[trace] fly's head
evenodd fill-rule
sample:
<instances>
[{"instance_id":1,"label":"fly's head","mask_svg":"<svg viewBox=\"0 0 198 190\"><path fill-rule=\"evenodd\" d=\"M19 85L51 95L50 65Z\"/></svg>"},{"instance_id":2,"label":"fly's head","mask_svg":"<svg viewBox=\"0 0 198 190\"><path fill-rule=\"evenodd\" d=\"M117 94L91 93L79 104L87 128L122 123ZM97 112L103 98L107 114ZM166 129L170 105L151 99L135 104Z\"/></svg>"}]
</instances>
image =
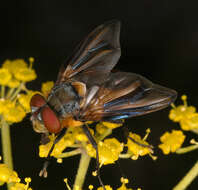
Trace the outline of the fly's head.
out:
<instances>
[{"instance_id":1,"label":"fly's head","mask_svg":"<svg viewBox=\"0 0 198 190\"><path fill-rule=\"evenodd\" d=\"M39 133L49 133L47 132L53 133L57 133L61 131L61 125L58 117L54 111L49 106L47 103L46 99L41 95L39 94L35 94L31 99L30 103L32 115L31 118L31 122L32 120L34 130Z\"/></svg>"}]
</instances>

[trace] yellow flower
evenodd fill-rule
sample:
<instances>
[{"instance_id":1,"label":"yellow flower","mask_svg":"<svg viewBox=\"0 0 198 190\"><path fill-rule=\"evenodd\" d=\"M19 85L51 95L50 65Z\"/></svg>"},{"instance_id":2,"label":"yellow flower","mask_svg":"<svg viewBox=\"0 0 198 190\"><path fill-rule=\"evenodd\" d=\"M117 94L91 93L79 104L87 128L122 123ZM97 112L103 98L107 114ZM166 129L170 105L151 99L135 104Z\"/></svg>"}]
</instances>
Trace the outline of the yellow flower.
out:
<instances>
[{"instance_id":1,"label":"yellow flower","mask_svg":"<svg viewBox=\"0 0 198 190\"><path fill-rule=\"evenodd\" d=\"M13 74L17 73L21 68L27 68L27 63L22 59L16 59L12 61L10 60L6 60L3 64L3 68L5 68L9 70L9 72L11 72Z\"/></svg>"},{"instance_id":2,"label":"yellow flower","mask_svg":"<svg viewBox=\"0 0 198 190\"><path fill-rule=\"evenodd\" d=\"M4 99L0 99L0 114L1 114L5 111L5 107L7 100ZM10 103L11 103L11 102L10 101Z\"/></svg>"},{"instance_id":3,"label":"yellow flower","mask_svg":"<svg viewBox=\"0 0 198 190\"><path fill-rule=\"evenodd\" d=\"M31 65L34 61L34 57L29 57L29 61Z\"/></svg>"},{"instance_id":4,"label":"yellow flower","mask_svg":"<svg viewBox=\"0 0 198 190\"><path fill-rule=\"evenodd\" d=\"M9 168L8 167L6 164L0 164L0 185L3 185L4 183L19 182L20 182L20 177L19 179L17 173Z\"/></svg>"},{"instance_id":5,"label":"yellow flower","mask_svg":"<svg viewBox=\"0 0 198 190\"><path fill-rule=\"evenodd\" d=\"M100 141L98 144L99 157L99 161L101 165L113 164L119 158L119 154L122 152L124 145L117 140L118 139L113 138L109 138L109 139L104 140L104 142ZM86 148L87 149L87 153L92 157L96 157L96 153L94 148L93 148L91 144L88 144Z\"/></svg>"},{"instance_id":6,"label":"yellow flower","mask_svg":"<svg viewBox=\"0 0 198 190\"><path fill-rule=\"evenodd\" d=\"M175 121L173 122L178 122L182 120L183 119L185 119L191 117L191 115L195 113L196 112L196 108L193 106L188 106L188 107L185 105L181 105L176 107L175 107L172 109L171 110L169 114L169 119Z\"/></svg>"},{"instance_id":7,"label":"yellow flower","mask_svg":"<svg viewBox=\"0 0 198 190\"><path fill-rule=\"evenodd\" d=\"M54 82L52 81L47 81L49 82L42 83L42 85L41 90L45 97L47 97L51 90L54 85Z\"/></svg>"},{"instance_id":8,"label":"yellow flower","mask_svg":"<svg viewBox=\"0 0 198 190\"><path fill-rule=\"evenodd\" d=\"M105 185L105 189L108 190L113 190L110 185ZM103 190L103 187L99 187L99 188L96 189L98 190Z\"/></svg>"},{"instance_id":9,"label":"yellow flower","mask_svg":"<svg viewBox=\"0 0 198 190\"><path fill-rule=\"evenodd\" d=\"M68 182L68 179L66 178L64 178L64 181L66 186L68 190L69 190L73 189L69 186Z\"/></svg>"},{"instance_id":10,"label":"yellow flower","mask_svg":"<svg viewBox=\"0 0 198 190\"><path fill-rule=\"evenodd\" d=\"M103 134L109 129L107 127L100 122L100 124L99 122L96 126L96 130L98 134Z\"/></svg>"},{"instance_id":11,"label":"yellow flower","mask_svg":"<svg viewBox=\"0 0 198 190\"><path fill-rule=\"evenodd\" d=\"M14 73L15 78L21 81L28 82L33 80L36 79L37 75L36 76L35 70L34 70L30 68L21 68L17 70L19 71Z\"/></svg>"},{"instance_id":12,"label":"yellow flower","mask_svg":"<svg viewBox=\"0 0 198 190\"><path fill-rule=\"evenodd\" d=\"M71 127L72 138L75 140L83 142L88 142L88 139L86 135L82 129L83 128L76 126L78 127ZM91 129L89 129L90 133L93 135L94 135L94 131Z\"/></svg>"},{"instance_id":13,"label":"yellow flower","mask_svg":"<svg viewBox=\"0 0 198 190\"><path fill-rule=\"evenodd\" d=\"M42 157L47 157L50 150L52 146L53 142L51 140L50 142L44 145L39 145L39 156Z\"/></svg>"},{"instance_id":14,"label":"yellow flower","mask_svg":"<svg viewBox=\"0 0 198 190\"><path fill-rule=\"evenodd\" d=\"M102 124L108 128L113 129L119 127L123 125L123 123L116 123L106 122L102 122Z\"/></svg>"},{"instance_id":15,"label":"yellow flower","mask_svg":"<svg viewBox=\"0 0 198 190\"><path fill-rule=\"evenodd\" d=\"M148 146L150 146L148 142L147 142L138 135L133 133L129 133L129 136L130 137L135 141L133 141L129 138L128 139L127 143L128 151L132 153L134 155L131 158L135 160L140 156L144 156L144 155L152 153L152 149Z\"/></svg>"},{"instance_id":16,"label":"yellow flower","mask_svg":"<svg viewBox=\"0 0 198 190\"><path fill-rule=\"evenodd\" d=\"M74 144L74 137L73 139L72 134L67 132L63 138L56 144L51 154L51 156L58 157L58 155L60 155L65 149L73 144ZM39 148L39 156L42 157L47 157L50 150L55 139L55 136L53 135L51 135L49 136L50 142L44 145L40 145Z\"/></svg>"},{"instance_id":17,"label":"yellow flower","mask_svg":"<svg viewBox=\"0 0 198 190\"><path fill-rule=\"evenodd\" d=\"M20 94L18 95L18 99L19 103L23 106L26 111L26 112L30 112L31 111L30 107L30 103L31 99L34 94L39 93L36 91L31 91L29 90L27 94Z\"/></svg>"},{"instance_id":18,"label":"yellow flower","mask_svg":"<svg viewBox=\"0 0 198 190\"><path fill-rule=\"evenodd\" d=\"M0 114L4 113L6 110L12 108L14 105L14 103L8 99L0 99Z\"/></svg>"},{"instance_id":19,"label":"yellow flower","mask_svg":"<svg viewBox=\"0 0 198 190\"><path fill-rule=\"evenodd\" d=\"M13 123L22 121L26 114L24 110L20 105L8 104L7 104L3 113L4 119L9 122Z\"/></svg>"},{"instance_id":20,"label":"yellow flower","mask_svg":"<svg viewBox=\"0 0 198 190\"><path fill-rule=\"evenodd\" d=\"M180 125L183 130L187 130L198 129L198 113L194 113L193 115L192 113L190 118L183 119L180 121Z\"/></svg>"},{"instance_id":21,"label":"yellow flower","mask_svg":"<svg viewBox=\"0 0 198 190\"><path fill-rule=\"evenodd\" d=\"M17 88L20 84L20 82L13 77L11 79L7 84L8 87L13 88Z\"/></svg>"},{"instance_id":22,"label":"yellow flower","mask_svg":"<svg viewBox=\"0 0 198 190\"><path fill-rule=\"evenodd\" d=\"M196 108L193 106L188 106L187 103L187 97L188 96L184 95L180 98L183 100L184 104L182 105L176 106L178 107L174 106L173 105L173 109L170 111L169 118L175 122L179 122L182 129L185 130L198 129L198 113L196 112Z\"/></svg>"},{"instance_id":23,"label":"yellow flower","mask_svg":"<svg viewBox=\"0 0 198 190\"><path fill-rule=\"evenodd\" d=\"M72 145L74 142L72 138L70 138L67 134L63 137L65 138L63 138L55 145L54 150L53 150L51 155L56 157L57 156L63 152L67 147Z\"/></svg>"},{"instance_id":24,"label":"yellow flower","mask_svg":"<svg viewBox=\"0 0 198 190\"><path fill-rule=\"evenodd\" d=\"M127 188L126 185L128 183L128 179L126 179L122 177L121 180L122 185L118 188L116 189L119 190L132 190L132 188Z\"/></svg>"},{"instance_id":25,"label":"yellow flower","mask_svg":"<svg viewBox=\"0 0 198 190\"><path fill-rule=\"evenodd\" d=\"M169 154L170 152L174 152L181 147L185 139L185 136L182 131L178 130L172 130L172 132L171 133L167 132L166 132L160 137L160 141L163 143L159 145L159 147L163 152L165 154Z\"/></svg>"},{"instance_id":26,"label":"yellow flower","mask_svg":"<svg viewBox=\"0 0 198 190\"><path fill-rule=\"evenodd\" d=\"M4 68L0 68L0 85L7 85L11 78L11 73L7 70L9 69Z\"/></svg>"},{"instance_id":27,"label":"yellow flower","mask_svg":"<svg viewBox=\"0 0 198 190\"><path fill-rule=\"evenodd\" d=\"M39 156L42 157L47 157L50 150L52 146L55 139L55 137L53 133L52 136L51 134L48 138L50 139L50 142L46 144L42 145L39 146Z\"/></svg>"},{"instance_id":28,"label":"yellow flower","mask_svg":"<svg viewBox=\"0 0 198 190\"><path fill-rule=\"evenodd\" d=\"M25 180L26 184L20 183L16 183L12 186L11 186L10 190L31 190L33 189L29 187L29 183L31 182L31 178L25 178Z\"/></svg>"}]
</instances>

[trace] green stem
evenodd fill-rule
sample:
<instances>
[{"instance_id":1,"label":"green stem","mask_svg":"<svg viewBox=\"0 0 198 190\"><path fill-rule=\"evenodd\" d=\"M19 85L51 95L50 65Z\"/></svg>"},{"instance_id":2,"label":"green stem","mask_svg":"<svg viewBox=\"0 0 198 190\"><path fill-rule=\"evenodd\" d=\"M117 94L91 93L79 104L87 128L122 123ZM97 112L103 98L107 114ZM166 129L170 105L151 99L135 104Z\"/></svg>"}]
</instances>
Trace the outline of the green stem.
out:
<instances>
[{"instance_id":1,"label":"green stem","mask_svg":"<svg viewBox=\"0 0 198 190\"><path fill-rule=\"evenodd\" d=\"M194 150L198 149L198 145L191 145L187 147L180 148L177 150L176 151L177 154L183 154Z\"/></svg>"},{"instance_id":2,"label":"green stem","mask_svg":"<svg viewBox=\"0 0 198 190\"><path fill-rule=\"evenodd\" d=\"M7 99L11 97L15 89L16 88L10 88L6 96Z\"/></svg>"},{"instance_id":3,"label":"green stem","mask_svg":"<svg viewBox=\"0 0 198 190\"><path fill-rule=\"evenodd\" d=\"M5 94L5 86L2 85L1 88L1 98L4 98Z\"/></svg>"},{"instance_id":4,"label":"green stem","mask_svg":"<svg viewBox=\"0 0 198 190\"><path fill-rule=\"evenodd\" d=\"M185 190L190 184L198 175L198 160L195 164L190 170L183 178L173 189L174 190Z\"/></svg>"},{"instance_id":5,"label":"green stem","mask_svg":"<svg viewBox=\"0 0 198 190\"><path fill-rule=\"evenodd\" d=\"M82 152L79 166L75 180L73 188L73 190L82 189L84 182L87 172L91 158L86 152Z\"/></svg>"},{"instance_id":6,"label":"green stem","mask_svg":"<svg viewBox=\"0 0 198 190\"><path fill-rule=\"evenodd\" d=\"M107 129L104 133L97 137L96 136L97 141L100 141L104 139L104 138L112 133L112 129Z\"/></svg>"},{"instance_id":7,"label":"green stem","mask_svg":"<svg viewBox=\"0 0 198 190\"><path fill-rule=\"evenodd\" d=\"M73 156L81 153L82 152L81 149L77 149L69 152L66 152L62 153L55 157L58 158L64 158Z\"/></svg>"},{"instance_id":8,"label":"green stem","mask_svg":"<svg viewBox=\"0 0 198 190\"><path fill-rule=\"evenodd\" d=\"M1 126L1 137L2 145L3 159L4 163L11 169L13 170L13 164L12 155L11 142L10 131L10 127L4 119L2 117ZM12 184L8 184L7 186L9 190L11 186L11 185Z\"/></svg>"},{"instance_id":9,"label":"green stem","mask_svg":"<svg viewBox=\"0 0 198 190\"><path fill-rule=\"evenodd\" d=\"M192 129L191 131L196 134L198 134L198 129Z\"/></svg>"},{"instance_id":10,"label":"green stem","mask_svg":"<svg viewBox=\"0 0 198 190\"><path fill-rule=\"evenodd\" d=\"M14 93L13 95L12 93L12 97L11 95L10 100L14 100L19 93L24 87L24 82L22 82L19 86Z\"/></svg>"},{"instance_id":11,"label":"green stem","mask_svg":"<svg viewBox=\"0 0 198 190\"><path fill-rule=\"evenodd\" d=\"M132 154L127 153L125 154L120 154L119 157L120 158L124 159L129 158L133 157L132 156Z\"/></svg>"}]
</instances>

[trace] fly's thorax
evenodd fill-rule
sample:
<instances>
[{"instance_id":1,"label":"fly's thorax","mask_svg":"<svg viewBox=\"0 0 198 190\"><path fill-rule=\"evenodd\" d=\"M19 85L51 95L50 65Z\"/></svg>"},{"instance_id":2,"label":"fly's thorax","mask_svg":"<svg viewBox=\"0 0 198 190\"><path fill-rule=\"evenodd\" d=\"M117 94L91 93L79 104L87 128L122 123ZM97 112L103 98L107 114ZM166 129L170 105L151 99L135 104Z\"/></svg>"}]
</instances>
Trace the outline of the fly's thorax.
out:
<instances>
[{"instance_id":1,"label":"fly's thorax","mask_svg":"<svg viewBox=\"0 0 198 190\"><path fill-rule=\"evenodd\" d=\"M59 116L64 118L65 117L75 112L75 111L79 110L80 106L80 98L74 87L69 83L62 83L62 84L55 86L48 97L47 103Z\"/></svg>"}]
</instances>

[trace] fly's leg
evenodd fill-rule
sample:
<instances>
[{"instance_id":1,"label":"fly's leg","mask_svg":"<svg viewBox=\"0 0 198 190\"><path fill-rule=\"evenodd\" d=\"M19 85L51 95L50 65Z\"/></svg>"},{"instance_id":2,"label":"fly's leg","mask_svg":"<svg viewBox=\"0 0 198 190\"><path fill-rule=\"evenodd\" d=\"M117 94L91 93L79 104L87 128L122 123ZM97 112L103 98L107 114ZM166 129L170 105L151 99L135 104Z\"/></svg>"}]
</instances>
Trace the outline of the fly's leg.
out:
<instances>
[{"instance_id":1,"label":"fly's leg","mask_svg":"<svg viewBox=\"0 0 198 190\"><path fill-rule=\"evenodd\" d=\"M152 151L153 150L153 146L140 143L136 141L136 140L129 136L129 131L127 127L125 126L123 126L124 134L127 140L129 138L131 141L138 145L143 147L148 148Z\"/></svg>"},{"instance_id":2,"label":"fly's leg","mask_svg":"<svg viewBox=\"0 0 198 190\"><path fill-rule=\"evenodd\" d=\"M39 174L40 177L42 177L46 178L47 176L47 167L49 166L50 162L50 155L52 152L55 146L64 136L66 132L66 128L63 128L63 129L57 136L53 143L52 147L51 147L49 152L48 153L47 157L43 165L43 167Z\"/></svg>"},{"instance_id":3,"label":"fly's leg","mask_svg":"<svg viewBox=\"0 0 198 190\"><path fill-rule=\"evenodd\" d=\"M100 174L100 170L99 159L98 146L94 138L90 132L87 125L86 124L82 126L82 128L88 139L91 144L96 151L96 166L97 176L100 184L103 188L103 190L107 190L106 189L102 181Z\"/></svg>"}]
</instances>

